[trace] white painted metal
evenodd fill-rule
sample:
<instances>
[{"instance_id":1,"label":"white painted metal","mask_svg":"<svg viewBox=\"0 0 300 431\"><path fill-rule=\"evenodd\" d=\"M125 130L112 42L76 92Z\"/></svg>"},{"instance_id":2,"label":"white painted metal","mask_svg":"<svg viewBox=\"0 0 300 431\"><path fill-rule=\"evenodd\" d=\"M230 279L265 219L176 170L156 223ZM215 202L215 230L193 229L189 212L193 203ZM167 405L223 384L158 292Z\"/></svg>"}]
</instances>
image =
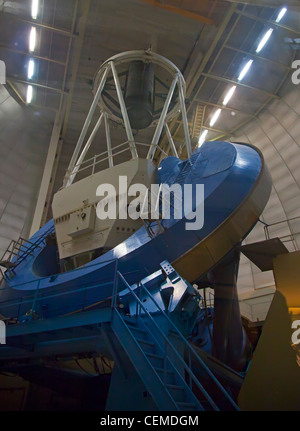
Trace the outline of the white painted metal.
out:
<instances>
[{"instance_id":1,"label":"white painted metal","mask_svg":"<svg viewBox=\"0 0 300 431\"><path fill-rule=\"evenodd\" d=\"M167 123L165 123L165 129L167 136L171 149L173 156L178 157L178 155L173 139Z\"/></svg>"},{"instance_id":2,"label":"white painted metal","mask_svg":"<svg viewBox=\"0 0 300 431\"><path fill-rule=\"evenodd\" d=\"M113 162L113 156L112 151L111 138L109 122L108 114L106 112L104 115L105 124L106 136L107 145L108 157L109 167L113 167L114 163Z\"/></svg>"},{"instance_id":3,"label":"white painted metal","mask_svg":"<svg viewBox=\"0 0 300 431\"><path fill-rule=\"evenodd\" d=\"M163 109L158 123L152 140L150 148L148 153L147 158L152 160L154 156L155 152L165 121L169 107L171 101L173 96L176 85L178 81L178 76L175 76L169 90Z\"/></svg>"},{"instance_id":4,"label":"white painted metal","mask_svg":"<svg viewBox=\"0 0 300 431\"><path fill-rule=\"evenodd\" d=\"M90 136L75 165L69 175L65 177L68 178L66 183L66 187L70 186L73 182L84 159L97 133L102 122L103 116L103 114L101 114Z\"/></svg>"},{"instance_id":5,"label":"white painted metal","mask_svg":"<svg viewBox=\"0 0 300 431\"><path fill-rule=\"evenodd\" d=\"M31 227L29 236L31 237L34 233L40 229L43 215L46 198L52 174L54 163L56 157L59 141L62 124L62 120L59 111L56 116L49 145L48 152L41 182L37 201L33 219Z\"/></svg>"},{"instance_id":6,"label":"white painted metal","mask_svg":"<svg viewBox=\"0 0 300 431\"><path fill-rule=\"evenodd\" d=\"M122 219L119 212L119 202L122 201L122 206L127 212L127 204L137 197L127 196L128 190L121 190L126 187L123 182L119 180L120 176L126 176L128 189L131 184L144 184L148 189L151 184L156 182L156 168L150 160L136 158L115 166L108 168L89 176L62 189L55 194L53 199L52 208L60 259L66 258L106 247L110 248L115 247L131 235L142 225L141 219L135 220L129 217ZM102 220L98 217L94 217L90 212L96 211L97 205L109 205L107 197L97 195L98 186L105 183L114 186L117 196L116 220L109 218ZM119 253L123 252L120 246ZM84 212L85 216L81 217Z\"/></svg>"},{"instance_id":7,"label":"white painted metal","mask_svg":"<svg viewBox=\"0 0 300 431\"><path fill-rule=\"evenodd\" d=\"M105 84L108 73L109 73L110 67L108 66L105 70L96 92L95 96L87 116L83 127L79 137L73 154L68 168L68 172L72 172L73 168L77 164L76 162L83 144L84 139L88 130L90 124L94 113L98 103ZM65 177L64 186L66 186L69 178Z\"/></svg>"},{"instance_id":8,"label":"white painted metal","mask_svg":"<svg viewBox=\"0 0 300 431\"><path fill-rule=\"evenodd\" d=\"M110 63L113 75L116 88L119 101L123 118L127 136L132 155L132 158L137 158L138 156L131 127L129 120L127 111L120 84L117 72L113 61L110 62Z\"/></svg>"}]
</instances>

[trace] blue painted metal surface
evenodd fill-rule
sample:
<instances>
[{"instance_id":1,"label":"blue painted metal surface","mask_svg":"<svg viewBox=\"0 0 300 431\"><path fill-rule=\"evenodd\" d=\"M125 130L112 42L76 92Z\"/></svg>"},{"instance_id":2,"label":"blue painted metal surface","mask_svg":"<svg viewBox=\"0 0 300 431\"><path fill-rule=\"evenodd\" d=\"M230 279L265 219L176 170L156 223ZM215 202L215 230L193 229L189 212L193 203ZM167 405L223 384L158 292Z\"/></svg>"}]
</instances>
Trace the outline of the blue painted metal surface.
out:
<instances>
[{"instance_id":1,"label":"blue painted metal surface","mask_svg":"<svg viewBox=\"0 0 300 431\"><path fill-rule=\"evenodd\" d=\"M41 253L48 254L37 248L16 267L12 279L8 275L0 294L0 313L7 317L16 313L20 314L20 306L24 312L30 308L37 288L39 300L43 295L43 316L49 317L70 312L84 306L106 300L111 297L116 268L125 275L131 285L157 270L161 262L166 259L171 262L188 252L218 228L239 206L247 197L253 188L261 173L263 162L261 156L256 149L248 145L223 142L211 142L205 144L194 152L190 159L182 161L174 157L169 157L162 161L158 170L159 183L175 184L204 184L205 199L204 204L204 226L198 230L185 230L186 219L177 220L172 217L168 220L163 220L162 224L165 230L162 234L157 227L156 236L150 238L145 227L141 228L126 240L108 252L83 266L74 270L45 277L39 277L34 271L36 259L41 259ZM35 242L54 226L52 219L29 240ZM195 191L193 191L192 202L195 210ZM63 296L63 302L59 297L60 292ZM244 231L243 236L247 235L248 231ZM18 298L17 303L13 303Z\"/></svg>"}]
</instances>

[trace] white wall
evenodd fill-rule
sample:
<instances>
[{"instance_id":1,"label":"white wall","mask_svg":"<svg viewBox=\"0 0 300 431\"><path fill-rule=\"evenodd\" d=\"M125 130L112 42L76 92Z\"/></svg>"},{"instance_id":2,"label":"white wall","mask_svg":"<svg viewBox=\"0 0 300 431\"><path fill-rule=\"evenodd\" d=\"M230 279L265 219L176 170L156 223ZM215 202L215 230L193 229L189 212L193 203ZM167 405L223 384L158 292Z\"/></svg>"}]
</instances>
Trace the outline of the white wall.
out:
<instances>
[{"instance_id":1,"label":"white wall","mask_svg":"<svg viewBox=\"0 0 300 431\"><path fill-rule=\"evenodd\" d=\"M300 87L287 82L280 99L274 100L261 114L232 136L232 141L238 141L253 144L261 150L272 177L273 185L271 197L260 219L269 224L299 216L299 219L288 223L284 223L269 229L272 237L294 234L296 246L300 249ZM238 284L240 297L246 297L248 293L252 298L254 289L263 289L274 285L273 271L262 272L250 261L242 255ZM250 243L264 240L265 236L262 223L258 223L244 243ZM295 249L292 242L288 240L285 244L290 251Z\"/></svg>"},{"instance_id":2,"label":"white wall","mask_svg":"<svg viewBox=\"0 0 300 431\"><path fill-rule=\"evenodd\" d=\"M12 238L17 240L20 236L27 237L32 219L50 138L50 133L52 129L52 124L43 114L30 107L21 106L8 92L4 86L0 85L0 259Z\"/></svg>"}]
</instances>

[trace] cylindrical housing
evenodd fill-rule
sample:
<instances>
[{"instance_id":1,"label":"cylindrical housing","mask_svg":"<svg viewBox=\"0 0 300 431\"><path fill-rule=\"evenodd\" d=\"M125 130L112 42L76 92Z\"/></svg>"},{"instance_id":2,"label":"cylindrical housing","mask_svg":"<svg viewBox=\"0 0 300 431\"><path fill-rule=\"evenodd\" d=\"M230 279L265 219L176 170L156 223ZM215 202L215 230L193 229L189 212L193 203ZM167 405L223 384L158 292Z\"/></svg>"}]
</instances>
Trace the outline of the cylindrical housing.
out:
<instances>
[{"instance_id":1,"label":"cylindrical housing","mask_svg":"<svg viewBox=\"0 0 300 431\"><path fill-rule=\"evenodd\" d=\"M134 129L143 129L149 127L153 120L153 108L154 86L154 63L146 63L136 60L138 61L132 61L129 66L127 82L125 94L125 102L131 127Z\"/></svg>"}]
</instances>

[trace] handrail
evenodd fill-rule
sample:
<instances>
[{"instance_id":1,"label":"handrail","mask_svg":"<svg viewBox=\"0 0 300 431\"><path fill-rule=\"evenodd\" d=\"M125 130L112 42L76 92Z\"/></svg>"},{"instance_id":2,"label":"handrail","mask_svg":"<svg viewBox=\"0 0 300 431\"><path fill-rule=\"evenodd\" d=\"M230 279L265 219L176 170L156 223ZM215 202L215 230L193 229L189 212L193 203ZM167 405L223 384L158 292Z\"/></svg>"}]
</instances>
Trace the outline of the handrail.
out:
<instances>
[{"instance_id":1,"label":"handrail","mask_svg":"<svg viewBox=\"0 0 300 431\"><path fill-rule=\"evenodd\" d=\"M105 264L109 263L114 262L118 259L115 258L111 258L104 261L98 262L94 264L90 264L88 263L80 267L75 268L67 272L70 274L71 272L73 273L77 271L81 271L85 268L89 269L95 267ZM21 286L25 286L30 284L37 283L39 279L40 280L49 280L50 277L51 279L51 275L47 275L49 276L40 277L40 278L16 284L12 287L16 288ZM66 273L64 272L60 273L54 274L52 275L57 276L63 275ZM0 292L3 290L8 289L6 288L0 288ZM10 287L7 288L10 289Z\"/></svg>"},{"instance_id":2,"label":"handrail","mask_svg":"<svg viewBox=\"0 0 300 431\"><path fill-rule=\"evenodd\" d=\"M265 236L268 241L271 238L270 234L270 230L273 226L277 226L284 223L288 226L285 226L289 229L290 233L285 235L277 236L280 240L281 239L285 242L292 242L295 250L296 251L299 249L297 244L295 240L295 235L299 235L300 233L300 232L292 232L291 226L290 223L291 222L295 220L299 220L300 222L300 216L296 216L291 218L272 223L269 224L265 224L264 229ZM285 240L282 239L288 238L290 238Z\"/></svg>"},{"instance_id":3,"label":"handrail","mask_svg":"<svg viewBox=\"0 0 300 431\"><path fill-rule=\"evenodd\" d=\"M184 367L187 372L192 376L195 383L210 404L214 409L215 410L219 410L217 406L203 387L197 378L189 367L180 355L168 338L157 324L142 302L137 296L134 292L131 287L127 282L119 271L118 270L118 274L122 279L125 283L127 287L140 306L145 312L151 321L158 330L163 337L166 343L170 346L177 357Z\"/></svg>"},{"instance_id":4,"label":"handrail","mask_svg":"<svg viewBox=\"0 0 300 431\"><path fill-rule=\"evenodd\" d=\"M235 402L232 399L227 392L216 378L209 368L207 366L194 349L178 329L174 323L159 305L152 295L145 286L141 283L142 286L147 294L151 299L152 301L168 321L175 330L179 336L183 341L187 347L195 356L198 361L202 366L228 400L236 409L239 409Z\"/></svg>"},{"instance_id":5,"label":"handrail","mask_svg":"<svg viewBox=\"0 0 300 431\"><path fill-rule=\"evenodd\" d=\"M190 352L192 352L198 361L211 378L221 391L226 398L237 411L239 408L226 391L211 371L206 365L196 352L181 333L176 326L156 301L152 295L145 286L144 286L142 282L140 284L154 304L171 325L187 347ZM138 302L152 322L153 322L165 340L171 347L180 360L183 364L185 368L189 373L192 377L195 383L210 403L212 407L215 406L217 410L218 408L202 386L193 372L185 362L174 347L170 341L166 336L161 330L145 307L121 273L118 270L118 274L129 290Z\"/></svg>"},{"instance_id":6,"label":"handrail","mask_svg":"<svg viewBox=\"0 0 300 431\"><path fill-rule=\"evenodd\" d=\"M43 301L50 300L68 295L75 295L79 293L94 289L98 289L100 287L109 285L113 285L112 293L112 297L116 293L115 288L115 284L117 269L118 259L112 259L105 261L107 262L115 264L114 269L114 273L111 279L107 280L107 277L103 279L103 282L98 280L95 284L87 283L83 285L81 284L79 288L74 289L65 291L63 288L53 294L48 294L46 295L40 287L41 285L41 281L46 278L49 279L49 276L44 278L37 279L28 283L36 283L36 288L32 290L32 294L27 296L22 296L16 299L12 299L0 302L1 306L1 309L6 309L14 307L19 307L19 309L16 316L10 316L10 318L19 318L20 314L20 307L24 305L28 304L29 309L31 303L31 315L36 304ZM86 309L85 308L85 304L82 304L82 310ZM90 308L93 304L87 304Z\"/></svg>"},{"instance_id":7,"label":"handrail","mask_svg":"<svg viewBox=\"0 0 300 431\"><path fill-rule=\"evenodd\" d=\"M121 143L111 148L111 151L106 150L89 158L78 163L71 169L67 169L66 174L67 177L71 175L74 169L76 169L76 173L78 173L91 168L94 172L95 166L106 161L111 157L115 157L123 153L123 152L130 151L130 145L131 141L126 141ZM135 145L138 146L150 147L150 144L141 142L135 142ZM167 156L164 150L157 145L157 149L159 149L161 153ZM125 149L119 149L125 145L128 145ZM118 148L120 151L115 152Z\"/></svg>"}]
</instances>

